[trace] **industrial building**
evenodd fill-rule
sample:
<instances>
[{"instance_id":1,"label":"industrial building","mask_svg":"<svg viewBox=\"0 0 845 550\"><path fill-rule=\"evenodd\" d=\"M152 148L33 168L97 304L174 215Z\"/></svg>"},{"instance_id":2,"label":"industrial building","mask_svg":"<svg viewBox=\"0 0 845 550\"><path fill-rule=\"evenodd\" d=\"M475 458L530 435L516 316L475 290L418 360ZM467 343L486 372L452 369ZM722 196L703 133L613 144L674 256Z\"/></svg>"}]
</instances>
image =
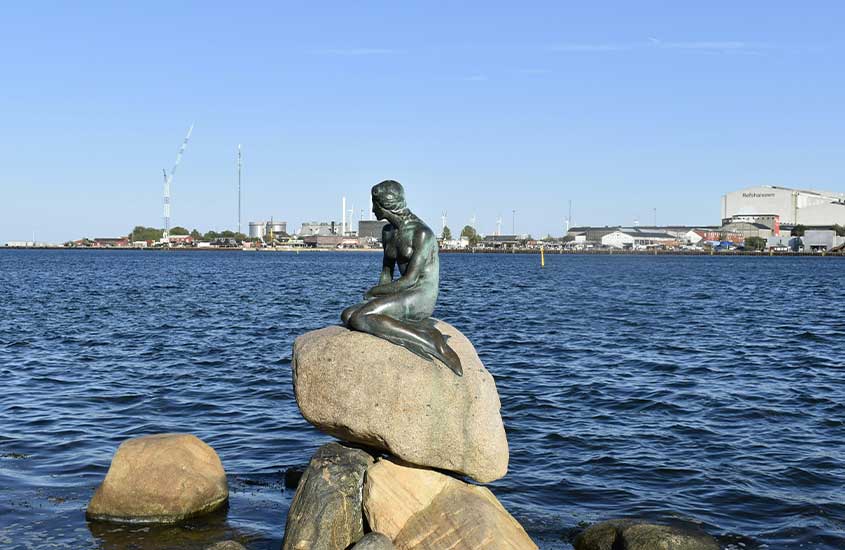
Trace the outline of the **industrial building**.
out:
<instances>
[{"instance_id":1,"label":"industrial building","mask_svg":"<svg viewBox=\"0 0 845 550\"><path fill-rule=\"evenodd\" d=\"M682 226L675 225L671 226L635 226L631 227L617 226L591 227L592 226L573 227L568 230L567 236L574 238L575 242L583 242L599 244L605 236L615 232L638 232L665 233L679 240L683 240L684 235L692 230L704 229L705 230L717 230L719 226Z\"/></svg>"},{"instance_id":2,"label":"industrial building","mask_svg":"<svg viewBox=\"0 0 845 550\"><path fill-rule=\"evenodd\" d=\"M339 235L325 235L314 234L301 237L306 247L317 248L336 248L345 240Z\"/></svg>"},{"instance_id":3,"label":"industrial building","mask_svg":"<svg viewBox=\"0 0 845 550\"><path fill-rule=\"evenodd\" d=\"M845 243L845 237L837 235L835 231L831 230L807 230L801 238L801 243L806 251L830 251L842 247Z\"/></svg>"},{"instance_id":4,"label":"industrial building","mask_svg":"<svg viewBox=\"0 0 845 550\"><path fill-rule=\"evenodd\" d=\"M719 231L724 234L741 234L743 242L746 238L755 237L766 239L771 236L775 236L780 234L780 227L777 223L772 226L767 225L764 223L755 223L743 221L733 221L723 225ZM721 239L724 240L731 240L729 239Z\"/></svg>"},{"instance_id":5,"label":"industrial building","mask_svg":"<svg viewBox=\"0 0 845 550\"><path fill-rule=\"evenodd\" d=\"M599 243L603 237L620 229L619 226L592 227L590 226L582 226L580 227L573 227L568 230L566 235L577 239L581 242L588 242Z\"/></svg>"},{"instance_id":6,"label":"industrial building","mask_svg":"<svg viewBox=\"0 0 845 550\"><path fill-rule=\"evenodd\" d=\"M371 239L381 241L383 228L389 223L383 220L360 220L358 223L358 238Z\"/></svg>"},{"instance_id":7,"label":"industrial building","mask_svg":"<svg viewBox=\"0 0 845 550\"><path fill-rule=\"evenodd\" d=\"M264 221L262 222L249 222L249 238L261 238L268 237L272 234L274 237L287 235L287 222Z\"/></svg>"},{"instance_id":8,"label":"industrial building","mask_svg":"<svg viewBox=\"0 0 845 550\"><path fill-rule=\"evenodd\" d=\"M708 229L697 229L691 230L683 236L683 241L692 245L700 245L704 243L723 242L727 242L739 245L744 243L746 236L738 232L726 231L721 228L716 229L710 228Z\"/></svg>"},{"instance_id":9,"label":"industrial building","mask_svg":"<svg viewBox=\"0 0 845 550\"><path fill-rule=\"evenodd\" d=\"M303 222L299 234L300 237L313 236L329 236L340 235L341 225L334 221L328 222L319 222L313 221L311 222Z\"/></svg>"},{"instance_id":10,"label":"industrial building","mask_svg":"<svg viewBox=\"0 0 845 550\"><path fill-rule=\"evenodd\" d=\"M666 246L678 243L678 238L665 232L642 231L637 228L632 229L621 229L604 235L601 239L601 245L619 249L640 249L658 246Z\"/></svg>"},{"instance_id":11,"label":"industrial building","mask_svg":"<svg viewBox=\"0 0 845 550\"><path fill-rule=\"evenodd\" d=\"M525 246L528 236L512 235L487 235L479 242L483 248L498 249L511 249Z\"/></svg>"},{"instance_id":12,"label":"industrial building","mask_svg":"<svg viewBox=\"0 0 845 550\"><path fill-rule=\"evenodd\" d=\"M780 225L793 226L797 225L820 226L845 225L845 193L795 189L773 186L758 186L728 193L721 197L721 215L723 224L738 222L761 223L770 226L777 233Z\"/></svg>"}]
</instances>

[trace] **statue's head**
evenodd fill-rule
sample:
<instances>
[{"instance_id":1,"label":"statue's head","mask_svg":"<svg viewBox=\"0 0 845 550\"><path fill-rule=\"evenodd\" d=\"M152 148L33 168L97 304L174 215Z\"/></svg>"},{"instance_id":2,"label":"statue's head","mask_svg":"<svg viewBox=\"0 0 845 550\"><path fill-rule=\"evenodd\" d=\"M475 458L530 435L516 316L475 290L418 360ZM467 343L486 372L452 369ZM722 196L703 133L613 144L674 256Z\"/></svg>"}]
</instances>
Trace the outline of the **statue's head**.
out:
<instances>
[{"instance_id":1,"label":"statue's head","mask_svg":"<svg viewBox=\"0 0 845 550\"><path fill-rule=\"evenodd\" d=\"M371 194L372 194L373 212L379 220L385 219L384 211L390 212L396 214L402 214L407 210L403 187L399 182L392 180L385 180L372 187Z\"/></svg>"}]
</instances>

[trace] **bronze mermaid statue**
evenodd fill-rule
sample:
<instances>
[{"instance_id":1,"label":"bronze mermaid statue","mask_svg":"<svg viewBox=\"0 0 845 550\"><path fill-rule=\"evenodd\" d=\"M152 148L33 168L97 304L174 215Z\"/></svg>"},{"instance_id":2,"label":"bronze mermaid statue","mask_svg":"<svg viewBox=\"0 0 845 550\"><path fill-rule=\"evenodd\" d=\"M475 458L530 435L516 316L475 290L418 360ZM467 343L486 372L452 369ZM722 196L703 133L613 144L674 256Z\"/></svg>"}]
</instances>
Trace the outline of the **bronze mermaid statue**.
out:
<instances>
[{"instance_id":1,"label":"bronze mermaid statue","mask_svg":"<svg viewBox=\"0 0 845 550\"><path fill-rule=\"evenodd\" d=\"M462 369L459 357L447 343L447 337L437 330L431 318L439 292L439 263L437 239L431 229L407 208L403 186L396 181L386 180L372 187L372 210L377 219L387 221L382 233L384 255L379 283L365 293L363 302L346 308L340 315L344 325L353 330L371 334L403 347L428 360L437 359L457 375L462 377ZM396 266L401 276L394 280Z\"/></svg>"}]
</instances>

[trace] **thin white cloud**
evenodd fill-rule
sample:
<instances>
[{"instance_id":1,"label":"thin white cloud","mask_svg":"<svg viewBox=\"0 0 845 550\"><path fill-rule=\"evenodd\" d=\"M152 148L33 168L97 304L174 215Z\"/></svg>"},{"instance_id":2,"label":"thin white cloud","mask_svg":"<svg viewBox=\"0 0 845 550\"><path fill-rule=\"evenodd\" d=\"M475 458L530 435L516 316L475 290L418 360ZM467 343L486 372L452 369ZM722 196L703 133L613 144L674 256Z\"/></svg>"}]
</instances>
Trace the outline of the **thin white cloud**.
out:
<instances>
[{"instance_id":1,"label":"thin white cloud","mask_svg":"<svg viewBox=\"0 0 845 550\"><path fill-rule=\"evenodd\" d=\"M680 42L664 42L650 37L650 41L656 46L668 49L691 50L707 50L726 51L747 49L753 46L758 47L760 45L753 45L746 42L738 41L702 41Z\"/></svg>"},{"instance_id":2,"label":"thin white cloud","mask_svg":"<svg viewBox=\"0 0 845 550\"><path fill-rule=\"evenodd\" d=\"M352 56L392 55L406 54L404 50L381 48L331 48L329 49L324 49L312 50L310 53L317 55Z\"/></svg>"},{"instance_id":3,"label":"thin white cloud","mask_svg":"<svg viewBox=\"0 0 845 550\"><path fill-rule=\"evenodd\" d=\"M634 51L652 49L659 49L694 52L743 53L758 53L763 50L772 48L771 45L741 41L678 41L666 42L654 37L649 37L643 42L619 43L578 43L558 44L550 47L550 51L574 53L593 53Z\"/></svg>"},{"instance_id":4,"label":"thin white cloud","mask_svg":"<svg viewBox=\"0 0 845 550\"><path fill-rule=\"evenodd\" d=\"M654 47L666 49L695 52L708 52L757 55L764 51L774 48L771 44L747 42L743 41L687 41L665 42L652 37L648 39Z\"/></svg>"}]
</instances>

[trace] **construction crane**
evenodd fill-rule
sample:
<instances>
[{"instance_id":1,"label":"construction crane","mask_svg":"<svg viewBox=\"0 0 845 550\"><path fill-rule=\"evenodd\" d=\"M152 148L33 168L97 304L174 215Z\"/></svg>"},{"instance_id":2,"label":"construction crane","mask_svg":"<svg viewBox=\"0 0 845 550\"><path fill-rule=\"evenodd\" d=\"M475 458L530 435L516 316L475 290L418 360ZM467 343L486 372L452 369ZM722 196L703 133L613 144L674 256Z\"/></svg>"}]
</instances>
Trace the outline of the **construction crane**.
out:
<instances>
[{"instance_id":1,"label":"construction crane","mask_svg":"<svg viewBox=\"0 0 845 550\"><path fill-rule=\"evenodd\" d=\"M192 123L178 151L174 165L169 175L163 168L164 184L164 220L165 226L163 235L163 239L168 242L170 230L171 208L171 200L170 190L173 179L189 140L194 126Z\"/></svg>"}]
</instances>

